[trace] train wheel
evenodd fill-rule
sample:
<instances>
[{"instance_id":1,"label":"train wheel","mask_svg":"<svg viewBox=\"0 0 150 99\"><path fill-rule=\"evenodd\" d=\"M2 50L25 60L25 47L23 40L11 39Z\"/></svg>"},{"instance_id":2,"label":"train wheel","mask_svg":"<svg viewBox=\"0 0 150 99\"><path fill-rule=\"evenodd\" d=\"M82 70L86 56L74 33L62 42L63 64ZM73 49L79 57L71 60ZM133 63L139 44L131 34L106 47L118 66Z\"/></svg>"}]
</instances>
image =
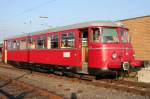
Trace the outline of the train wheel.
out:
<instances>
[{"instance_id":1,"label":"train wheel","mask_svg":"<svg viewBox=\"0 0 150 99\"><path fill-rule=\"evenodd\" d=\"M131 73L130 70L125 70L121 72L120 71L120 75L119 80L123 80L128 77L129 77L130 73Z\"/></svg>"}]
</instances>

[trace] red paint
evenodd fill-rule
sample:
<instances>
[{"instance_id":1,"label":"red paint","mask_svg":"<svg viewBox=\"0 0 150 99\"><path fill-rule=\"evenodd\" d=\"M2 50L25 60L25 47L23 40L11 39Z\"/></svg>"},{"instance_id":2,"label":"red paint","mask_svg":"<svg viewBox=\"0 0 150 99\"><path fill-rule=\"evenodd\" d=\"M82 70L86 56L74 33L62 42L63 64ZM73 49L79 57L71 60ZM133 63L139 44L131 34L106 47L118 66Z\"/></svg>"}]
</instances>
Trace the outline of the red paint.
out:
<instances>
[{"instance_id":1,"label":"red paint","mask_svg":"<svg viewBox=\"0 0 150 99\"><path fill-rule=\"evenodd\" d=\"M49 32L44 34L31 36L18 38L15 38L13 39L20 40L32 37L35 38L42 36L44 36L48 37L49 34L55 34L57 33L59 35L58 37L59 41L59 45L58 49L46 49L38 50L40 49L28 50L19 50L9 51L8 49L8 60L15 61L26 62L35 63L48 64L52 64L66 66L77 66L81 67L82 65L82 53L81 44L79 36L79 30L77 29L73 29L71 30L59 31L54 33ZM121 69L122 68L121 66L122 62L130 62L131 65L135 67L139 67L141 65L141 61L139 60L135 60L133 56L134 52L133 53L133 49L130 43L120 43L122 42L116 43L111 43L107 44L103 43L92 43L90 40L90 36L88 39L88 49L89 47L88 54L88 64L89 68L96 68L100 69L105 68ZM71 49L60 49L60 33L61 34L68 32L75 32L75 48ZM63 54L65 52L70 52L70 57L68 58L64 57ZM113 53L117 53L117 57L116 59L112 59L112 55ZM116 28L116 29L119 35L119 29L124 29L122 28ZM89 32L90 35L90 26L88 30ZM3 60L4 58L4 51L3 53ZM120 38L120 35L117 36Z\"/></svg>"}]
</instances>

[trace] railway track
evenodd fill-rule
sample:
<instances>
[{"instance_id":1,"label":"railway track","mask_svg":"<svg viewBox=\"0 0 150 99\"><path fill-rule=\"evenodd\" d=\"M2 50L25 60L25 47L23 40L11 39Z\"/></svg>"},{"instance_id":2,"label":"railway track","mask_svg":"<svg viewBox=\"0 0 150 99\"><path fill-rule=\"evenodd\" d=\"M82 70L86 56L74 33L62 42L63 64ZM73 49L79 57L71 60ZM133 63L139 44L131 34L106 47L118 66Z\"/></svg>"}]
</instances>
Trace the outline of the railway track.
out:
<instances>
[{"instance_id":1,"label":"railway track","mask_svg":"<svg viewBox=\"0 0 150 99\"><path fill-rule=\"evenodd\" d=\"M5 75L0 75L0 99L25 99L23 98L34 99L32 98L37 99L64 99L63 97L59 96L47 91L48 90L37 88L39 87L33 87L35 86L26 83L22 81L19 81L15 79L13 79Z\"/></svg>"},{"instance_id":2,"label":"railway track","mask_svg":"<svg viewBox=\"0 0 150 99\"><path fill-rule=\"evenodd\" d=\"M87 84L93 85L98 87L102 87L109 88L121 91L130 92L130 93L139 94L143 96L147 96L150 97L150 84L136 82L128 81L121 80L107 79L92 80L92 81L83 80L76 78L72 78L64 76L59 76L54 74L50 74L37 72L34 71L33 73L37 75L40 75L49 77L53 77L55 78L68 80L73 82L77 82ZM20 69L12 67L9 65L0 63L0 67L8 69L12 69L17 71L18 70L24 72L29 72L29 70Z\"/></svg>"}]
</instances>

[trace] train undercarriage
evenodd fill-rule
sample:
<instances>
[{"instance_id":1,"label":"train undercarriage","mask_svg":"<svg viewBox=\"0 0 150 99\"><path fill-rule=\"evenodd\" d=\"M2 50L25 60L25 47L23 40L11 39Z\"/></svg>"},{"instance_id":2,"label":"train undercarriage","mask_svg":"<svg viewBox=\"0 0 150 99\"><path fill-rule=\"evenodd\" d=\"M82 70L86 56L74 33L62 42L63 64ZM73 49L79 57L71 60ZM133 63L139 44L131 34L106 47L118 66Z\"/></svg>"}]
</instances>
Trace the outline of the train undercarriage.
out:
<instances>
[{"instance_id":1,"label":"train undercarriage","mask_svg":"<svg viewBox=\"0 0 150 99\"><path fill-rule=\"evenodd\" d=\"M139 72L140 68L133 68L133 67L128 70L118 69L110 69L106 71L104 71L101 69L93 69L91 70L90 68L88 75L87 73L77 72L80 71L80 68L76 67L64 66L58 65L42 64L34 63L20 62L12 61L8 61L8 65L9 64L17 68L22 69L26 69L30 70L31 73L35 71L39 72L48 73L52 73L57 75L64 76L72 77L88 80L99 79L103 78L107 79L105 78L112 79L122 79L122 81L125 77L129 77L131 72L133 73L134 71L134 75L132 75L132 77L136 77L137 76L137 72L138 70ZM94 72L96 73L91 73Z\"/></svg>"}]
</instances>

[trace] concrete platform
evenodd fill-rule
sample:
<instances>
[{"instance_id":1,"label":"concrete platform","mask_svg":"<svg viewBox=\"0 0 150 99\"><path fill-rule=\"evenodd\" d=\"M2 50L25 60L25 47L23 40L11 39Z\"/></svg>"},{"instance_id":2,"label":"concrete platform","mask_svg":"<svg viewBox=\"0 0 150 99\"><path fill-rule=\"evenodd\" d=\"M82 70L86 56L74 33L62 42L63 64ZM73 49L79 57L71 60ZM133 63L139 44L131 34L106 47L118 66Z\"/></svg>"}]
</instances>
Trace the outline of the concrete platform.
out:
<instances>
[{"instance_id":1,"label":"concrete platform","mask_svg":"<svg viewBox=\"0 0 150 99\"><path fill-rule=\"evenodd\" d=\"M150 83L150 63L149 66L146 68L144 68L138 72L138 82L143 82Z\"/></svg>"}]
</instances>

